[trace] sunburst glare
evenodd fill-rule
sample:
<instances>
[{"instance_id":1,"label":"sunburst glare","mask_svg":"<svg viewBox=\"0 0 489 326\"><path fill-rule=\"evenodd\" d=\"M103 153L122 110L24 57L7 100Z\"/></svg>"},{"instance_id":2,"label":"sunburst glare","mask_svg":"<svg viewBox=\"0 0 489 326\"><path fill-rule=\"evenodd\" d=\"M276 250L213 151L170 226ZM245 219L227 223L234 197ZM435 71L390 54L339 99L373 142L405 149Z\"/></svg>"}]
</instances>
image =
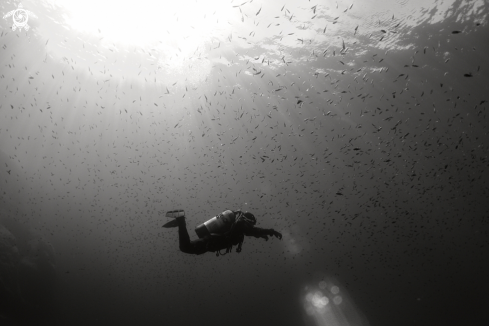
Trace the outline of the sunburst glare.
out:
<instances>
[{"instance_id":1,"label":"sunburst glare","mask_svg":"<svg viewBox=\"0 0 489 326\"><path fill-rule=\"evenodd\" d=\"M122 45L143 47L161 44L167 53L171 47L174 52L183 56L191 54L201 45L228 32L230 26L229 21L237 11L233 9L229 2L221 0L204 1L155 1L147 0L122 2L113 0L100 1L96 0L89 0L81 2L72 0L60 0L55 3L64 7L70 12L64 17L69 26L81 32L90 33L103 37L106 42L117 43Z\"/></svg>"}]
</instances>

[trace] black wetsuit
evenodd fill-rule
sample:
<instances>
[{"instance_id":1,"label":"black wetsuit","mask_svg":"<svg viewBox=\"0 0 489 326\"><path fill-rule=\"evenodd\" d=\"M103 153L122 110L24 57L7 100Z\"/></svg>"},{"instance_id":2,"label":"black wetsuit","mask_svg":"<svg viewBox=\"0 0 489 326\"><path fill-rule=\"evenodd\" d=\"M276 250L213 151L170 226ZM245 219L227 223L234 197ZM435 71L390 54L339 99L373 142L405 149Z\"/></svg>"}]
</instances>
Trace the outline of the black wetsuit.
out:
<instances>
[{"instance_id":1,"label":"black wetsuit","mask_svg":"<svg viewBox=\"0 0 489 326\"><path fill-rule=\"evenodd\" d=\"M185 253L200 255L209 251L214 252L219 252L224 249L231 249L232 246L238 246L238 252L241 250L240 245L244 239L244 235L253 236L257 238L261 237L266 239L270 236L274 235L274 229L264 229L252 226L247 226L243 223L238 222L237 226L232 233L227 236L212 235L192 241L190 239L186 226L185 220L183 218L178 221L179 235L179 246L181 251Z\"/></svg>"}]
</instances>

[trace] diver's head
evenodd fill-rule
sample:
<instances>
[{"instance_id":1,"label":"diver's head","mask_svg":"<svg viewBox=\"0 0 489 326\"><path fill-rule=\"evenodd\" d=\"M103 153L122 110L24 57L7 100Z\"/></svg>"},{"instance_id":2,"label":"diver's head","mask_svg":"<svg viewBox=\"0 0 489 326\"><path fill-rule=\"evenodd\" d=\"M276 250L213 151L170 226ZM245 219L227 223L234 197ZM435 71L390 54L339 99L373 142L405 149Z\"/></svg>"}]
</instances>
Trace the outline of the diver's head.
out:
<instances>
[{"instance_id":1,"label":"diver's head","mask_svg":"<svg viewBox=\"0 0 489 326\"><path fill-rule=\"evenodd\" d=\"M243 215L246 222L254 226L256 224L256 220L255 216L252 213L248 212L244 212Z\"/></svg>"}]
</instances>

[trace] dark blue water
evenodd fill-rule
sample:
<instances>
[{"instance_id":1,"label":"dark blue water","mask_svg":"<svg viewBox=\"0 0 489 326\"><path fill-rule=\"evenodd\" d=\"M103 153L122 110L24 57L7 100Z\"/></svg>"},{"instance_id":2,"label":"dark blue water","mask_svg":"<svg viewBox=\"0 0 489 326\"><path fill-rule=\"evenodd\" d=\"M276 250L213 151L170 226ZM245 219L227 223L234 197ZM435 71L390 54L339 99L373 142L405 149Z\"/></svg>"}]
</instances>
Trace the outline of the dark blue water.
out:
<instances>
[{"instance_id":1,"label":"dark blue water","mask_svg":"<svg viewBox=\"0 0 489 326\"><path fill-rule=\"evenodd\" d=\"M0 324L5 325L381 325L487 325L488 223L488 104L489 98L487 5L482 1L364 1L347 2L273 1L150 3L71 2L35 1L2 1L0 30ZM246 237L241 253L192 255L179 251L177 229L163 229L166 211L184 208L191 240L198 239L193 228L227 209L252 211L260 227L281 231L283 240Z\"/></svg>"}]
</instances>

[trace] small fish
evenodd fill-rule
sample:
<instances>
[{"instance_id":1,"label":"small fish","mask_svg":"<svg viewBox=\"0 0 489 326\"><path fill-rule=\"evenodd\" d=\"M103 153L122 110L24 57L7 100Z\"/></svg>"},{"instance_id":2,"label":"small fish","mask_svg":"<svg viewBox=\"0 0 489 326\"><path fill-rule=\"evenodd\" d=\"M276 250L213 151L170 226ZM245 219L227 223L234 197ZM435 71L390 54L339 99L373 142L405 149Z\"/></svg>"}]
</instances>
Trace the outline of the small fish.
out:
<instances>
[{"instance_id":1,"label":"small fish","mask_svg":"<svg viewBox=\"0 0 489 326\"><path fill-rule=\"evenodd\" d=\"M458 30L454 30L453 32L452 30L452 34L457 34L462 32Z\"/></svg>"},{"instance_id":2,"label":"small fish","mask_svg":"<svg viewBox=\"0 0 489 326\"><path fill-rule=\"evenodd\" d=\"M245 2L241 3L243 4L232 6L234 7L238 7L242 6L247 3L247 1Z\"/></svg>"}]
</instances>

